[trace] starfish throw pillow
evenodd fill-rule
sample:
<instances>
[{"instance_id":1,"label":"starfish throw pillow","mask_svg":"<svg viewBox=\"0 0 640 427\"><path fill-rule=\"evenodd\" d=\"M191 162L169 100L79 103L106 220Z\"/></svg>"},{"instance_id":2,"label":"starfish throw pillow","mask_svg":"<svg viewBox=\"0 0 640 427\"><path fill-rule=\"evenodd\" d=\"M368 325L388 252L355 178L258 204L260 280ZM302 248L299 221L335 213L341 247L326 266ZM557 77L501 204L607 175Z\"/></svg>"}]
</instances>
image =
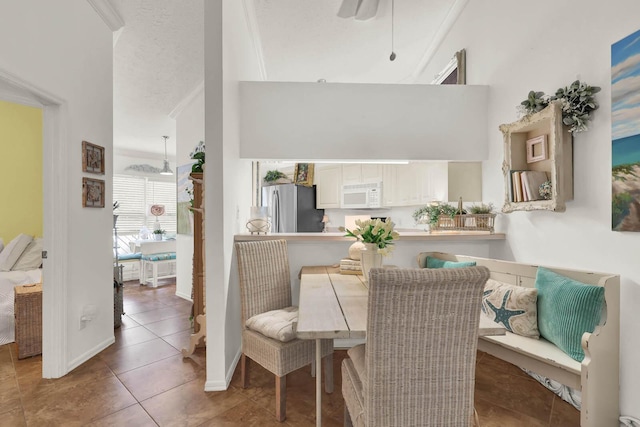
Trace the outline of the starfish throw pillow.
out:
<instances>
[{"instance_id":1,"label":"starfish throw pillow","mask_svg":"<svg viewBox=\"0 0 640 427\"><path fill-rule=\"evenodd\" d=\"M540 335L537 324L537 289L512 285L497 281L493 279L488 279L484 290L482 306L482 310L491 320L502 325L510 332L527 337L538 339Z\"/></svg>"}]
</instances>

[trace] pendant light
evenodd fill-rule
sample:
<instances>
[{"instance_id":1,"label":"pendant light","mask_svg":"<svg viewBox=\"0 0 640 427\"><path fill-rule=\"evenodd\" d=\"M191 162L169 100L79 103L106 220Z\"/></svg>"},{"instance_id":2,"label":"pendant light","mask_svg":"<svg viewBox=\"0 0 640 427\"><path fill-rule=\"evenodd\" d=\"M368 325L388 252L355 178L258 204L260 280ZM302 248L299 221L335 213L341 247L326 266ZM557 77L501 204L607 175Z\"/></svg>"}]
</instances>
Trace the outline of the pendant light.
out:
<instances>
[{"instance_id":1,"label":"pendant light","mask_svg":"<svg viewBox=\"0 0 640 427\"><path fill-rule=\"evenodd\" d=\"M165 152L164 164L163 168L160 172L161 175L173 175L173 171L171 170L167 156L167 142L168 136L161 136L164 140Z\"/></svg>"},{"instance_id":2,"label":"pendant light","mask_svg":"<svg viewBox=\"0 0 640 427\"><path fill-rule=\"evenodd\" d=\"M396 54L394 51L394 0L391 0L391 50L390 61L394 61L396 58Z\"/></svg>"}]
</instances>

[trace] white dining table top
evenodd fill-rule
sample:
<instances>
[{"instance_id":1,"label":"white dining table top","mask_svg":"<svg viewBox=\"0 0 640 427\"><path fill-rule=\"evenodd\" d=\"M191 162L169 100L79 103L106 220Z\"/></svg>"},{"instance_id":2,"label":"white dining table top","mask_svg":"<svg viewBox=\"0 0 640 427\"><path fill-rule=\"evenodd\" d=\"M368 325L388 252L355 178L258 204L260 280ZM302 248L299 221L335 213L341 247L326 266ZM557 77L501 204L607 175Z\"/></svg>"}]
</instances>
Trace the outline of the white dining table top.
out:
<instances>
[{"instance_id":1,"label":"white dining table top","mask_svg":"<svg viewBox=\"0 0 640 427\"><path fill-rule=\"evenodd\" d=\"M342 275L337 268L320 266L318 267L303 267L300 277L301 283L299 309L299 316L296 330L298 338L307 339L330 339L351 338L362 339L366 338L368 289L361 275ZM479 326L479 336L505 335L505 328L498 324L481 314Z\"/></svg>"}]
</instances>

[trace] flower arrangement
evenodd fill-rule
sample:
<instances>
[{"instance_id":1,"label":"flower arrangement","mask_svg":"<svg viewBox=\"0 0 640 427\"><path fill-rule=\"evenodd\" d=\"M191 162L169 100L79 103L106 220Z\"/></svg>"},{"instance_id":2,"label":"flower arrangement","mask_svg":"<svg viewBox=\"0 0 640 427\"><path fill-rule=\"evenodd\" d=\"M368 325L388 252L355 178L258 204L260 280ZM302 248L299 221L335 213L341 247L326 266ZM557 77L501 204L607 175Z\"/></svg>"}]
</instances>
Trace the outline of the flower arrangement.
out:
<instances>
[{"instance_id":1,"label":"flower arrangement","mask_svg":"<svg viewBox=\"0 0 640 427\"><path fill-rule=\"evenodd\" d=\"M548 96L541 92L530 91L527 98L519 106L520 112L524 115L528 115L540 111L546 107L551 101L558 100L562 101L562 107L563 123L569 127L569 132L574 133L580 132L588 130L587 123L591 118L591 112L596 110L599 107L595 99L595 94L599 92L602 88L595 86L591 86L586 83L576 80L568 86L557 89L555 95Z\"/></svg>"},{"instance_id":2,"label":"flower arrangement","mask_svg":"<svg viewBox=\"0 0 640 427\"><path fill-rule=\"evenodd\" d=\"M353 230L349 230L344 227L339 227L340 231L346 232L346 236L356 238L364 243L376 244L378 248L378 253L384 255L388 255L393 248L394 240L399 240L399 234L394 229L394 224L389 216L384 222L380 219L362 220L356 220L354 224L358 227Z\"/></svg>"},{"instance_id":3,"label":"flower arrangement","mask_svg":"<svg viewBox=\"0 0 640 427\"><path fill-rule=\"evenodd\" d=\"M547 200L551 199L552 195L552 184L550 180L546 181L540 185L539 189L539 193L542 198L543 196L543 199Z\"/></svg>"}]
</instances>

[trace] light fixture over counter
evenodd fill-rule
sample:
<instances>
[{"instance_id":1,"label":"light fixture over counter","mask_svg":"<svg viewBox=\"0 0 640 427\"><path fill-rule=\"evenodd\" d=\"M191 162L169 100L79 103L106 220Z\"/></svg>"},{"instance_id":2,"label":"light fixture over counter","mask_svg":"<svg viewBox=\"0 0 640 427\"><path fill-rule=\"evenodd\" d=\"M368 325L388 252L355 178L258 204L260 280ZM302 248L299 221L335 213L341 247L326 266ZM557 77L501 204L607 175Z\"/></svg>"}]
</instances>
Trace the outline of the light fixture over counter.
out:
<instances>
[{"instance_id":1,"label":"light fixture over counter","mask_svg":"<svg viewBox=\"0 0 640 427\"><path fill-rule=\"evenodd\" d=\"M161 136L164 140L165 152L164 165L161 171L160 172L161 175L173 175L173 171L171 170L167 156L167 142L168 136Z\"/></svg>"}]
</instances>

